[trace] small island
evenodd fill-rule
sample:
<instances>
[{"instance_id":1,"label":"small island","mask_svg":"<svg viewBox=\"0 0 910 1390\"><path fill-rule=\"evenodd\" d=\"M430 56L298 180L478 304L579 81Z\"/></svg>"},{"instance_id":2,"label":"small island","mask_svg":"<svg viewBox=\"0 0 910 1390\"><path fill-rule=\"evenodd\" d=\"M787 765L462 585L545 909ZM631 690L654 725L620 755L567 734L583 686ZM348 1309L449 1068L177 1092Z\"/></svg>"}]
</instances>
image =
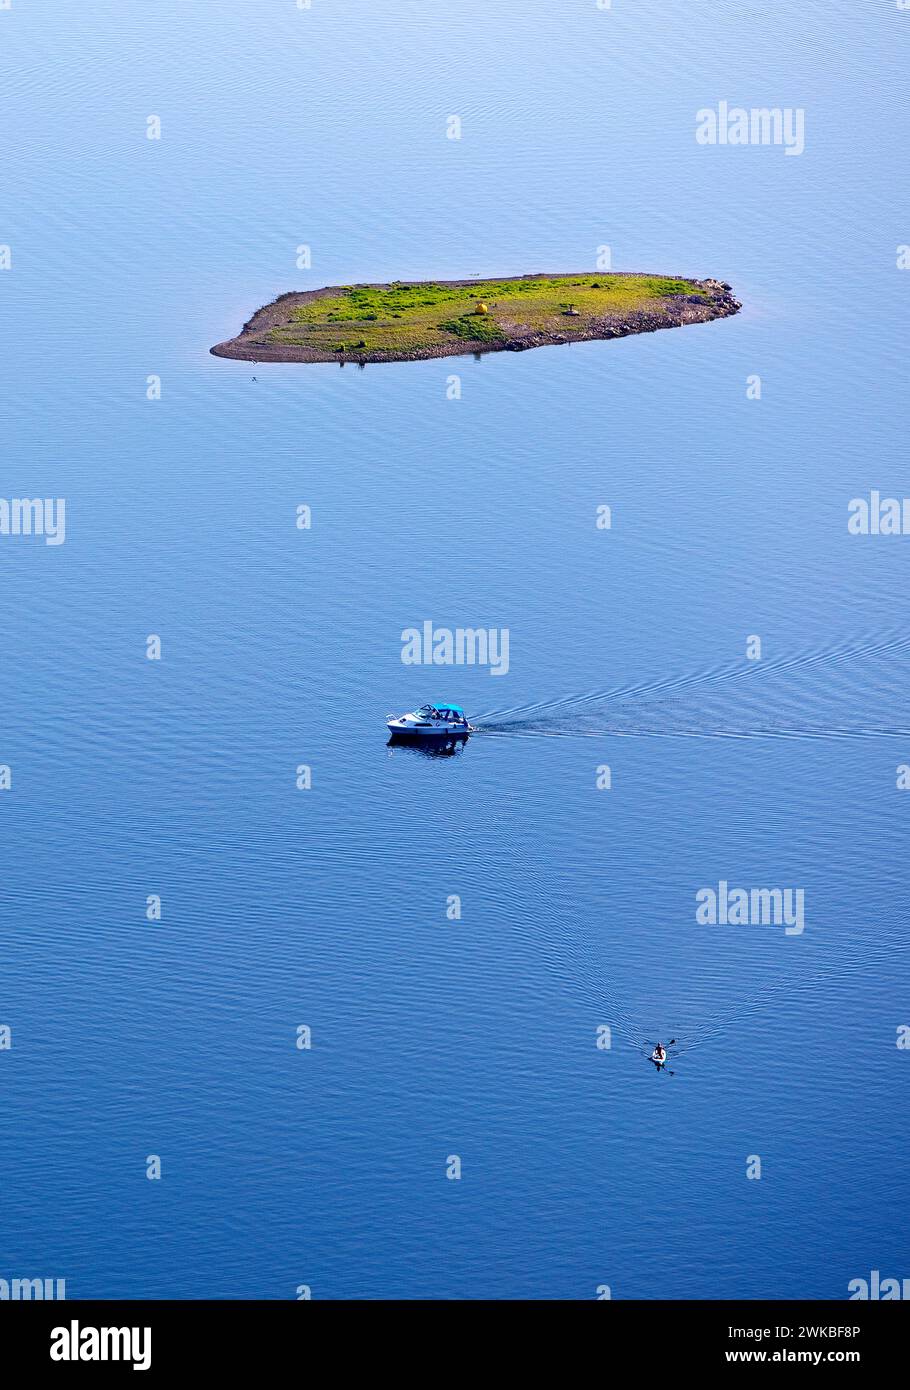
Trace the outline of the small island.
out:
<instances>
[{"instance_id":1,"label":"small island","mask_svg":"<svg viewBox=\"0 0 910 1390\"><path fill-rule=\"evenodd\" d=\"M288 292L256 312L237 337L210 348L218 356L260 362L398 362L462 354L520 350L592 339L608 339L707 321L735 314L741 307L728 284L712 279L698 280L625 273L533 275L506 278L334 286L306 292Z\"/></svg>"}]
</instances>

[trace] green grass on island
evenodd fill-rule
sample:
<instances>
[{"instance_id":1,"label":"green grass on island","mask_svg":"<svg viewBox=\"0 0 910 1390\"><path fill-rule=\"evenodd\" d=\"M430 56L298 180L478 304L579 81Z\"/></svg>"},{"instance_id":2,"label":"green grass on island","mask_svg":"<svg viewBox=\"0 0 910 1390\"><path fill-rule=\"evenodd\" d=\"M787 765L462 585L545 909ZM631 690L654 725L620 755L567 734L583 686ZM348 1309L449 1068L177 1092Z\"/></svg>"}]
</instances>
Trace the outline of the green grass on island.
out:
<instances>
[{"instance_id":1,"label":"green grass on island","mask_svg":"<svg viewBox=\"0 0 910 1390\"><path fill-rule=\"evenodd\" d=\"M465 342L489 342L508 337L516 325L541 332L579 333L589 315L638 307L642 301L672 294L688 294L691 288L685 281L635 276L626 281L609 276L567 281L548 279L525 281L481 280L468 287L428 283L420 285L397 284L384 288L345 288L336 296L297 307L287 328L272 330L273 340L332 349L342 344L372 351L408 352L421 348L447 344L453 336ZM580 323L568 311L577 308ZM477 312L478 302L487 310Z\"/></svg>"},{"instance_id":2,"label":"green grass on island","mask_svg":"<svg viewBox=\"0 0 910 1390\"><path fill-rule=\"evenodd\" d=\"M258 312L238 337L213 349L217 354L259 360L332 361L349 357L363 361L389 361L444 356L456 353L523 348L638 332L719 317L740 307L722 282L647 275L590 273L585 275L534 276L450 282L397 282L387 285L354 285L286 295Z\"/></svg>"}]
</instances>

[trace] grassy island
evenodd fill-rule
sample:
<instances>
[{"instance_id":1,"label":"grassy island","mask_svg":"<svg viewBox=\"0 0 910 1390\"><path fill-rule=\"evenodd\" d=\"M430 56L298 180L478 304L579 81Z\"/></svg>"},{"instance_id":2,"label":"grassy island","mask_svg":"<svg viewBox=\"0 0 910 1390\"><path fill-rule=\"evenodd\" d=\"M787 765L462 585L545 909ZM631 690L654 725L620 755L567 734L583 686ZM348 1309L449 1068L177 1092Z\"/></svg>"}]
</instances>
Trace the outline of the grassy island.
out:
<instances>
[{"instance_id":1,"label":"grassy island","mask_svg":"<svg viewBox=\"0 0 910 1390\"><path fill-rule=\"evenodd\" d=\"M260 362L403 361L491 351L518 350L590 339L607 339L710 320L736 313L740 305L725 282L636 274L587 274L535 275L493 279L348 285L285 294L256 312L237 337L212 347L214 355Z\"/></svg>"}]
</instances>

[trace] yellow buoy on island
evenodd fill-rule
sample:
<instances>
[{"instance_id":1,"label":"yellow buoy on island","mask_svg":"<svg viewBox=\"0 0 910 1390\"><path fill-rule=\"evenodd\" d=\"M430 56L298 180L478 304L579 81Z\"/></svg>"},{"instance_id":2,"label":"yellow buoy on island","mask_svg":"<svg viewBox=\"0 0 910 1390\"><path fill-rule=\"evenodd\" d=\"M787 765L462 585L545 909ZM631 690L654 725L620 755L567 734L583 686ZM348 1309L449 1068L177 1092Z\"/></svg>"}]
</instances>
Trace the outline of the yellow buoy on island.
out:
<instances>
[{"instance_id":1,"label":"yellow buoy on island","mask_svg":"<svg viewBox=\"0 0 910 1390\"><path fill-rule=\"evenodd\" d=\"M486 303L478 300L475 310L475 314L480 315L485 315L490 312Z\"/></svg>"}]
</instances>

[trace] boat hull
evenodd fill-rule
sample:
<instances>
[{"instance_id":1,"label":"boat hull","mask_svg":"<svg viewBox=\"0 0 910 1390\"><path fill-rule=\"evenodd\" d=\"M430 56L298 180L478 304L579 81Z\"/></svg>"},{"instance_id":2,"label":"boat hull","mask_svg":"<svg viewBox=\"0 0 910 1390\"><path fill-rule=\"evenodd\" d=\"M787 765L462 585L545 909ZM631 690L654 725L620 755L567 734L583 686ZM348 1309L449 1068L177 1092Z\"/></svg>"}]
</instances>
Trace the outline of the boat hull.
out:
<instances>
[{"instance_id":1,"label":"boat hull","mask_svg":"<svg viewBox=\"0 0 910 1390\"><path fill-rule=\"evenodd\" d=\"M397 738L405 738L410 740L437 739L466 738L474 731L471 726L438 724L434 725L426 725L408 724L402 721L388 721L387 728L390 735Z\"/></svg>"}]
</instances>

